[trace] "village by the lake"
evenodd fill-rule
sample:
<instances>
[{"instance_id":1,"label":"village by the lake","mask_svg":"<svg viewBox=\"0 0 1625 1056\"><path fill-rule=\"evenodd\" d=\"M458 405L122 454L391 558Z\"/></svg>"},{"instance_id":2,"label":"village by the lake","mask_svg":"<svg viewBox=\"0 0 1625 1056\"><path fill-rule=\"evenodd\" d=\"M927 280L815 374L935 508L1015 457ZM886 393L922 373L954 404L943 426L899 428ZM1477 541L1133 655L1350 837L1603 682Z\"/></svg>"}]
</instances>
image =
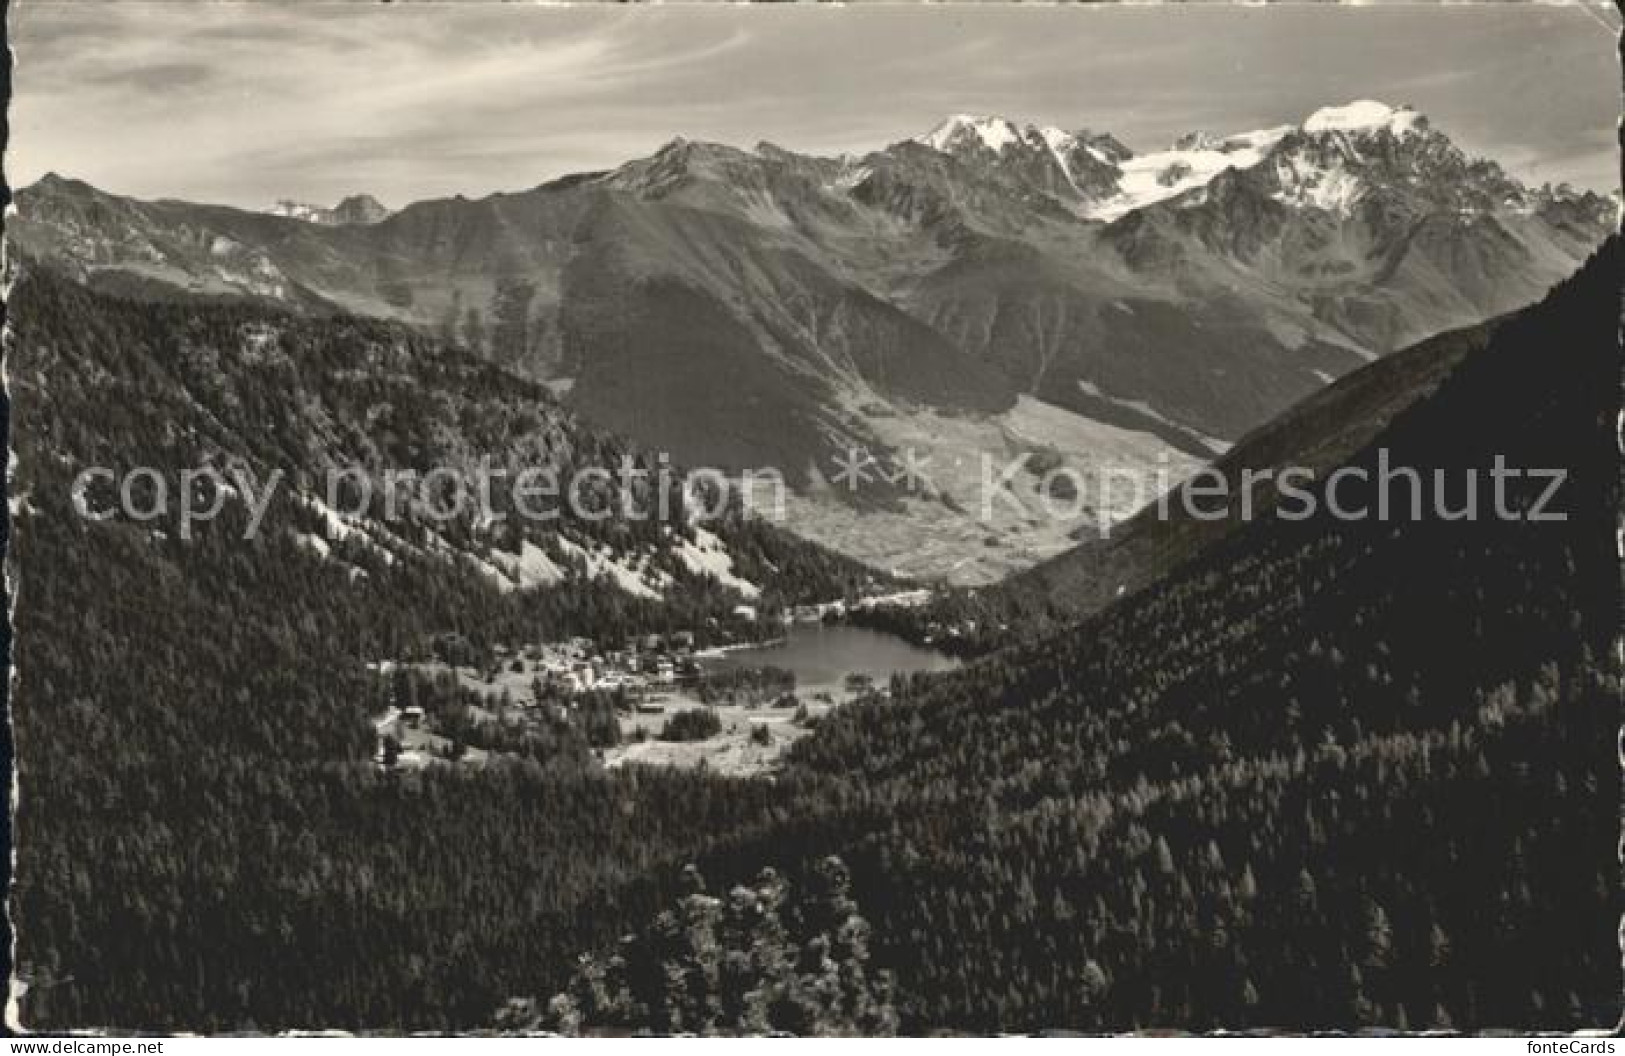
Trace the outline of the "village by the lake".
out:
<instances>
[{"instance_id":1,"label":"village by the lake","mask_svg":"<svg viewBox=\"0 0 1625 1056\"><path fill-rule=\"evenodd\" d=\"M455 658L375 661L369 668L391 685L389 706L374 718L377 766L387 769L455 765L479 766L524 754L523 745L566 729L583 737L606 769L631 764L706 768L722 773L741 775L770 772L788 746L811 731L831 709L857 701L888 700L895 678L957 666L950 655L847 621L852 615L925 604L932 592L916 589L795 607L765 627L747 605L734 612L758 633L719 642L714 629L704 637L692 630L632 635L613 645L582 637L493 647L483 663L458 663Z\"/></svg>"}]
</instances>

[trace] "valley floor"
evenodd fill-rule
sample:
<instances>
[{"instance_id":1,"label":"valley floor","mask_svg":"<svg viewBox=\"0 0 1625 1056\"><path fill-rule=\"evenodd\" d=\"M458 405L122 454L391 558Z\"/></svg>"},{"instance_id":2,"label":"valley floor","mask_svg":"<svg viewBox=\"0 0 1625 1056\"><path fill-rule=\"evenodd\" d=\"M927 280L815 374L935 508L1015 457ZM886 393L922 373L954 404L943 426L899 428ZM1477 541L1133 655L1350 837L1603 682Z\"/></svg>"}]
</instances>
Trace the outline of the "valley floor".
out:
<instances>
[{"instance_id":1,"label":"valley floor","mask_svg":"<svg viewBox=\"0 0 1625 1056\"><path fill-rule=\"evenodd\" d=\"M787 493L783 524L806 538L900 577L967 587L995 582L1077 545L1075 536L1120 521L1197 470L1202 462L1151 434L1109 425L1024 395L1011 410L995 415L953 415L900 407L882 414L876 401L865 402L864 424L899 460L913 453L919 460L921 481L906 481L889 502L871 501L873 481L854 483L832 462L819 482L804 494ZM896 464L875 468L897 474Z\"/></svg>"}]
</instances>

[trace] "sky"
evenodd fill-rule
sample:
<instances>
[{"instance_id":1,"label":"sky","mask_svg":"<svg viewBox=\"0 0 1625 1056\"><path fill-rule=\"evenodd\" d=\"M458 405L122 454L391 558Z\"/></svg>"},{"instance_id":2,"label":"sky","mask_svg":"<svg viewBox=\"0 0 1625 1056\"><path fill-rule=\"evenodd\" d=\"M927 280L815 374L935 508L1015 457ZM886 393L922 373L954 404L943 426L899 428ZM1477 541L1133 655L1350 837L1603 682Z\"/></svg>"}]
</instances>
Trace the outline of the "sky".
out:
<instances>
[{"instance_id":1,"label":"sky","mask_svg":"<svg viewBox=\"0 0 1625 1056\"><path fill-rule=\"evenodd\" d=\"M1191 129L1230 132L1300 122L1317 108L1363 98L1414 105L1469 153L1492 157L1526 182L1564 181L1605 191L1618 185L1619 15L1611 4L1152 6L946 4L570 6L468 2L376 4L101 0L20 0L10 6L15 88L6 177L20 187L53 170L117 193L263 207L282 197L328 205L351 193L370 192L392 208L425 198L524 189L565 173L608 168L651 152L676 135L749 147L763 140L814 154L862 153L926 131L948 114L969 112L1113 133L1135 150L1160 149Z\"/></svg>"}]
</instances>

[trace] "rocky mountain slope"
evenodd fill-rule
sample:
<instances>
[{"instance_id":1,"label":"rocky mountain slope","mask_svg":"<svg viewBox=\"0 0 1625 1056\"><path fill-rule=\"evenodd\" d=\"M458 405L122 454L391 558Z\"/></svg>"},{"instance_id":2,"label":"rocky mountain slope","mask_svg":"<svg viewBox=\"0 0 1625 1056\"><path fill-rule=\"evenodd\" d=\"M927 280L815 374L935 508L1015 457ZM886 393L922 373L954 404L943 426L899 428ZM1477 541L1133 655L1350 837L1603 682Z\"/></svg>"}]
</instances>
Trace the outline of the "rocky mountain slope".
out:
<instances>
[{"instance_id":1,"label":"rocky mountain slope","mask_svg":"<svg viewBox=\"0 0 1625 1056\"><path fill-rule=\"evenodd\" d=\"M1421 338L1524 305L1577 264L1615 222L1616 204L1593 194L1523 186L1492 162L1469 159L1421 115L1374 102L1320 110L1299 125L1222 136L1195 132L1166 151L1137 155L1110 136L961 114L926 135L860 157L816 158L761 144L753 150L679 140L611 172L576 175L516 193L415 203L377 222L332 225L180 202L139 202L54 176L20 192L12 237L22 253L53 260L89 281L150 297L245 295L319 312L333 308L405 322L459 343L560 392L586 415L685 461L735 470L772 463L805 494L818 493L839 451L860 446L886 460L932 415L969 416L1002 428L1025 394L1072 415L1075 432L1105 426L1136 438L1124 469L1146 474L1177 451L1188 461L1208 458L1288 405L1363 363ZM979 524L970 492L925 498L880 490L866 497L916 531L937 524L953 538L987 535L997 556L971 577L1033 562L1057 546L1021 523ZM848 538L859 501L824 491L825 538Z\"/></svg>"},{"instance_id":2,"label":"rocky mountain slope","mask_svg":"<svg viewBox=\"0 0 1625 1056\"><path fill-rule=\"evenodd\" d=\"M1500 329L1520 316L1512 314L1439 335L1362 367L1298 403L1240 440L1198 477L1175 487L1161 500L1132 512L1105 532L1078 530L1072 547L992 585L944 591L920 608L861 614L860 618L911 640L974 656L1018 643L1094 615L1121 597L1139 591L1233 534L1254 518L1270 517L1281 497L1277 482L1288 471L1324 477L1372 440L1397 416L1428 396L1470 355L1480 353ZM1220 482L1229 502L1211 494ZM1244 506L1239 497L1249 490L1252 497Z\"/></svg>"}]
</instances>

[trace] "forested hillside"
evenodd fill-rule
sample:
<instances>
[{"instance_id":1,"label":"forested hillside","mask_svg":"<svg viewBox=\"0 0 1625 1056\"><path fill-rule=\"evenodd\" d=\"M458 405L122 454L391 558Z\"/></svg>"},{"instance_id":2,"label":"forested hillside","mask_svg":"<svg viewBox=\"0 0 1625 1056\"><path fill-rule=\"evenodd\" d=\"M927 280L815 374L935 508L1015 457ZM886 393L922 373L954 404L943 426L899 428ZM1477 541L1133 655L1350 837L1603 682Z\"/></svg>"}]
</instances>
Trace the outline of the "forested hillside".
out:
<instances>
[{"instance_id":1,"label":"forested hillside","mask_svg":"<svg viewBox=\"0 0 1625 1056\"><path fill-rule=\"evenodd\" d=\"M209 388L208 357L245 308L152 308L94 298L68 283L18 289L8 356L15 411L16 738L20 763L14 915L25 1024L222 1030L323 1026L440 1029L491 1025L506 998L561 992L581 950L604 950L678 900L689 861L723 891L771 866L799 889L828 854L840 854L868 925L867 968L896 979L888 999L904 1031L1179 1026L1574 1026L1613 1022L1617 1012L1617 673L1607 660L1618 611L1613 554L1619 251L1614 243L1540 306L1509 321L1347 461L1486 470L1497 452L1515 466L1567 466L1563 523L1257 521L1079 626L952 675L899 686L895 703L840 710L794 750L794 765L771 782L632 768L609 776L574 757L405 773L375 767L368 718L387 702L361 662L420 634L576 626L621 628L661 613L619 588L505 591L465 563L489 545L470 534L466 555L440 564L403 549L397 568L359 544L316 554L290 533L322 530L300 514L245 545L241 503L188 542L148 525L85 522L68 508L67 485L83 460L178 467L224 437L244 456L292 466L317 449L285 415L305 370L326 363L322 392L345 392L345 357L395 348L358 330L324 345L320 329L282 331L278 373L254 387ZM385 403L436 391L432 371L470 371L445 391L478 392L510 381L455 356L407 374ZM767 550L779 537L744 527L726 535L742 576L749 538L781 569L815 551ZM1514 482L1514 503L1527 508L1544 486ZM264 378L253 363L234 361L228 378Z\"/></svg>"},{"instance_id":2,"label":"forested hillside","mask_svg":"<svg viewBox=\"0 0 1625 1056\"><path fill-rule=\"evenodd\" d=\"M402 327L342 315L316 320L245 303L165 304L98 295L41 267L26 267L15 294L15 350L10 362L20 464L11 494L22 518L68 511L69 483L81 468L103 465L122 477L135 467L152 467L168 488L169 512L146 522L115 516L109 528L143 527L148 543L173 560L192 554L175 513L181 471L214 467L229 481L245 470L253 487L282 476L255 543L271 550L296 544L325 562L294 561L358 594L356 611L383 625L358 640L378 655L396 655L413 634L468 627L485 637L539 633L613 635L655 624L696 626L726 614L743 597L775 611L782 603L837 598L875 576L869 570L729 510L704 525L730 574L719 578L699 570L682 467L669 467L663 481L656 453L582 423L543 388ZM258 495L230 492L224 523L193 525L193 534L241 537L243 517ZM555 490L519 509L513 492L526 471L548 474ZM96 480L86 497L97 512L114 508L116 487ZM139 510L154 504L152 480L133 489ZM477 507L482 474L488 474L489 517ZM453 482L463 484L462 509L450 516ZM569 484L586 477L579 505L570 501ZM326 477L336 473L340 482L335 510ZM642 476L622 486L623 460ZM405 473L435 486L390 483ZM412 594L408 606L390 592Z\"/></svg>"},{"instance_id":3,"label":"forested hillside","mask_svg":"<svg viewBox=\"0 0 1625 1056\"><path fill-rule=\"evenodd\" d=\"M497 1025L510 1032L543 1030L571 1034L651 1028L659 1033L840 1035L883 1036L896 1032L889 972L869 970L869 926L850 896L850 876L839 858L831 856L816 863L805 885L797 889L771 869L764 869L752 885L738 884L720 897L706 893L704 878L692 866L683 871L684 895L674 908L660 914L646 933L624 935L609 958L582 957L566 990L546 1002L519 998L505 1005Z\"/></svg>"},{"instance_id":4,"label":"forested hillside","mask_svg":"<svg viewBox=\"0 0 1625 1056\"><path fill-rule=\"evenodd\" d=\"M851 788L850 807L804 813L749 847L701 860L707 875L725 880L770 864L796 876L814 856L839 852L853 869L853 894L874 927L873 961L895 973L903 1029L1022 1030L1240 1027L1557 1028L1612 1025L1618 1018L1618 671L1610 655L1620 606L1612 533L1619 492L1612 428L1618 406L1621 249L1615 240L1537 307L1510 320L1346 461L1375 472L1379 453L1429 474L1423 515L1384 521L1260 519L1082 625L952 674L897 687L901 702L840 710L792 752L803 773L827 776ZM1567 520L1541 523L1495 516L1487 473L1499 454L1514 468L1564 467L1568 479L1548 507ZM1432 511L1431 470L1447 471L1449 510L1463 507L1466 470L1481 472L1479 520L1445 520ZM1543 481L1513 479L1506 487L1508 510L1529 514L1547 488Z\"/></svg>"},{"instance_id":5,"label":"forested hillside","mask_svg":"<svg viewBox=\"0 0 1625 1056\"><path fill-rule=\"evenodd\" d=\"M794 789L670 772L607 777L576 748L544 761L402 773L375 766L373 717L390 704L390 684L364 669L370 660L434 653L452 642L476 663L494 644L692 627L702 634L758 632L730 615L741 594L680 562L687 525L565 519L494 538L471 521L329 519L304 505L322 468L351 461L374 471L491 458L500 464L613 465L628 446L580 426L537 387L385 324L341 319L311 321L244 305L158 306L96 295L42 271L27 270L12 292L7 367L13 409L12 540L8 570L15 603L13 722L19 764L13 916L27 1025L215 1029L382 1025L440 1027L478 1023L535 959L559 960L609 918L581 913L583 899L621 890L753 820ZM69 485L83 466L157 467L174 488L179 470L231 460L288 476L257 537L245 539L249 504L235 499L184 539L174 519L86 521L72 509ZM708 526L727 549L735 576L762 584L761 606L840 595L870 573L764 526L729 516ZM493 574L503 557L541 549L564 573L556 583L524 583ZM611 559L643 568L662 591L638 595L606 570Z\"/></svg>"}]
</instances>

